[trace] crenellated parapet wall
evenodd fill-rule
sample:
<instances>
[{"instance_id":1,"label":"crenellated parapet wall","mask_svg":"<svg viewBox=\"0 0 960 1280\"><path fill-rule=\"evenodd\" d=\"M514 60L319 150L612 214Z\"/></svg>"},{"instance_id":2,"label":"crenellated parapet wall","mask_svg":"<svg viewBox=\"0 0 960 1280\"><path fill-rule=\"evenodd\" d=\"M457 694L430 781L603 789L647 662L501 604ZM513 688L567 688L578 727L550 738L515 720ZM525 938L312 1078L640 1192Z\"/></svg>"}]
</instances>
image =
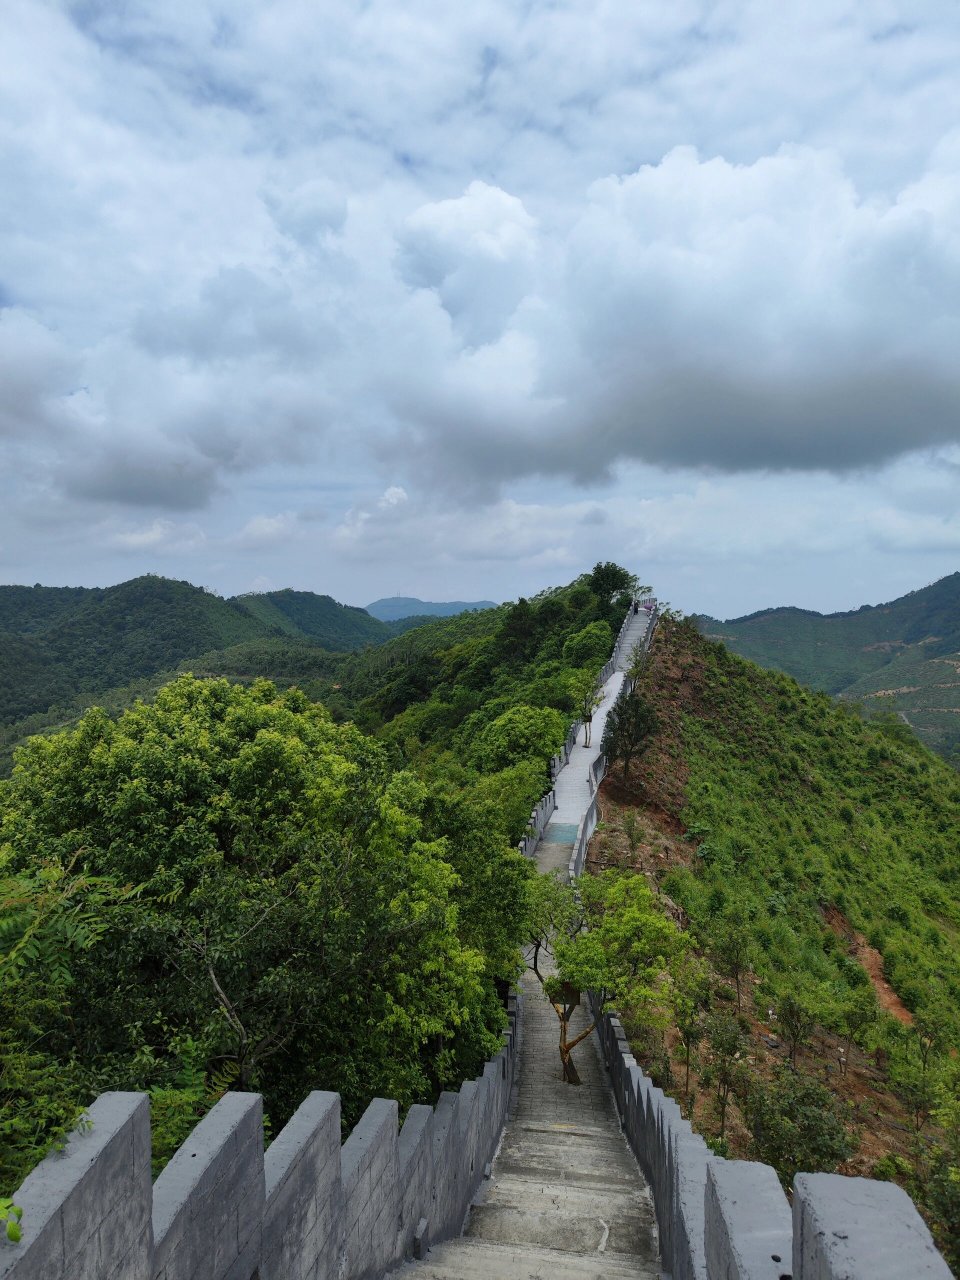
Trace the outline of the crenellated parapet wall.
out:
<instances>
[{"instance_id":1,"label":"crenellated parapet wall","mask_svg":"<svg viewBox=\"0 0 960 1280\"><path fill-rule=\"evenodd\" d=\"M101 1094L61 1152L47 1157L28 1177L13 1198L23 1211L21 1243L0 1243L0 1280L371 1280L437 1241L458 1235L495 1151L507 1114L517 1060L519 997L511 997L503 1047L477 1078L441 1096L435 1106L412 1106L400 1129L396 1101L374 1099L342 1147L339 1094L312 1092L264 1153L262 1100L258 1094L230 1092L204 1117L153 1184L151 1180L149 1097L139 1093Z\"/></svg>"},{"instance_id":2,"label":"crenellated parapet wall","mask_svg":"<svg viewBox=\"0 0 960 1280\"><path fill-rule=\"evenodd\" d=\"M652 1083L635 1061L618 1017L608 1013L600 1015L598 1030L624 1132L654 1194L663 1272L673 1280L951 1280L950 1271L909 1196L896 1184L829 1174L798 1174L794 1180L791 1207L772 1168L760 1163L725 1159L714 1154L681 1113L678 1104Z\"/></svg>"}]
</instances>

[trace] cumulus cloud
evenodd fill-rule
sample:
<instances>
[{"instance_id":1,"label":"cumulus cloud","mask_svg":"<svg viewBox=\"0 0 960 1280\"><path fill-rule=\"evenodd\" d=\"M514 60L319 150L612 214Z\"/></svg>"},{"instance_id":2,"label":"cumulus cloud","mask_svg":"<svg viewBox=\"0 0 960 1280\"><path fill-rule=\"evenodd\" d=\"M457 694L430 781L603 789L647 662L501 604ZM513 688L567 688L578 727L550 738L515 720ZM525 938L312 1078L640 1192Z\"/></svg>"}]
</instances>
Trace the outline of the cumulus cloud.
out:
<instances>
[{"instance_id":1,"label":"cumulus cloud","mask_svg":"<svg viewBox=\"0 0 960 1280\"><path fill-rule=\"evenodd\" d=\"M204 546L207 540L204 531L196 524L179 524L167 519L156 519L146 526L115 532L109 540L117 548L134 553L155 552L172 553L196 551Z\"/></svg>"},{"instance_id":2,"label":"cumulus cloud","mask_svg":"<svg viewBox=\"0 0 960 1280\"><path fill-rule=\"evenodd\" d=\"M703 158L686 146L635 173L594 183L581 214L564 239L544 247L530 305L516 313L509 332L476 352L464 351L448 361L439 381L431 368L419 413L407 411L409 438L436 473L439 465L454 475L467 459L472 483L480 470L500 480L534 470L594 481L619 459L729 470L849 469L883 462L912 449L940 446L960 439L960 380L953 354L960 339L960 322L953 304L960 278L960 240L955 231L960 182L954 169L932 172L886 201L862 198L835 155L808 148L786 147L747 166ZM471 426L466 441L451 420L458 399ZM522 377L508 356L523 351ZM481 426L485 412L505 424Z\"/></svg>"},{"instance_id":3,"label":"cumulus cloud","mask_svg":"<svg viewBox=\"0 0 960 1280\"><path fill-rule=\"evenodd\" d=\"M296 516L289 511L272 515L258 515L251 518L238 533L231 538L232 545L245 550L253 550L287 543L296 535L298 522Z\"/></svg>"},{"instance_id":4,"label":"cumulus cloud","mask_svg":"<svg viewBox=\"0 0 960 1280\"><path fill-rule=\"evenodd\" d=\"M400 271L405 281L413 287L433 288L467 346L475 347L496 339L532 283L532 269L537 252L536 223L518 198L483 182L473 181L461 197L423 205L407 218L398 236Z\"/></svg>"}]
</instances>

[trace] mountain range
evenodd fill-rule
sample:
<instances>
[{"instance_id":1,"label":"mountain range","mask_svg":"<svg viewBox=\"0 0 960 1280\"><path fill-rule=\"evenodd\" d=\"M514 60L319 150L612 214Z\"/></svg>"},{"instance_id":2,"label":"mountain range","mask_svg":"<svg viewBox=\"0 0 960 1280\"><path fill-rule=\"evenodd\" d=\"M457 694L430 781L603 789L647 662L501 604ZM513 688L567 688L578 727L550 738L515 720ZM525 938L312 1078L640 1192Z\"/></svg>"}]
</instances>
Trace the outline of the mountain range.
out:
<instances>
[{"instance_id":1,"label":"mountain range","mask_svg":"<svg viewBox=\"0 0 960 1280\"><path fill-rule=\"evenodd\" d=\"M955 573L932 584L886 603L828 615L792 607L779 607L724 621L699 614L697 625L709 637L723 641L732 651L765 667L782 670L807 685L860 703L868 714L893 713L906 720L928 747L949 758L960 752L960 573Z\"/></svg>"},{"instance_id":2,"label":"mountain range","mask_svg":"<svg viewBox=\"0 0 960 1280\"><path fill-rule=\"evenodd\" d=\"M327 595L290 589L225 598L186 582L147 575L107 588L0 586L0 773L9 765L12 746L27 734L63 724L76 717L93 698L115 711L137 696L148 693L187 664L206 674L225 674L238 679L266 675L287 683L304 683L330 672L331 655L379 645L427 619L410 617L384 622L361 608L340 604Z\"/></svg>"}]
</instances>

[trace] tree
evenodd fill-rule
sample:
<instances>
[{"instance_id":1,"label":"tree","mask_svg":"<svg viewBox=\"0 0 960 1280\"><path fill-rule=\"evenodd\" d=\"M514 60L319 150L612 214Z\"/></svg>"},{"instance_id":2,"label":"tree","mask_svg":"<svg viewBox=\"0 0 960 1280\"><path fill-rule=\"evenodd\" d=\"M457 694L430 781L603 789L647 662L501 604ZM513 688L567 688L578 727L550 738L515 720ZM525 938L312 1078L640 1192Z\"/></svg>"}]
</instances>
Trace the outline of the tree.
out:
<instances>
[{"instance_id":1,"label":"tree","mask_svg":"<svg viewBox=\"0 0 960 1280\"><path fill-rule=\"evenodd\" d=\"M719 972L734 981L736 992L738 1013L742 1007L742 979L749 970L753 959L754 948L752 936L745 917L739 909L734 907L723 914L715 924L710 937L710 950Z\"/></svg>"},{"instance_id":2,"label":"tree","mask_svg":"<svg viewBox=\"0 0 960 1280\"><path fill-rule=\"evenodd\" d=\"M702 1075L703 1083L714 1088L717 1111L720 1123L720 1139L724 1138L727 1112L731 1095L743 1085L742 1055L744 1051L745 1041L737 1019L728 1013L715 1013L707 1021L707 1032L709 1043L709 1065Z\"/></svg>"},{"instance_id":3,"label":"tree","mask_svg":"<svg viewBox=\"0 0 960 1280\"><path fill-rule=\"evenodd\" d=\"M75 1071L51 1054L47 1042L51 1031L65 1033L77 957L93 948L108 929L115 906L135 896L132 889L118 889L110 880L77 870L77 857L65 867L49 861L12 873L0 860L0 1193L15 1188L31 1168L66 1135L80 1114L81 1093Z\"/></svg>"},{"instance_id":4,"label":"tree","mask_svg":"<svg viewBox=\"0 0 960 1280\"><path fill-rule=\"evenodd\" d=\"M643 755L659 728L659 721L651 705L637 693L628 691L625 684L607 717L602 742L602 750L611 764L620 762L625 778L628 777L633 760Z\"/></svg>"},{"instance_id":5,"label":"tree","mask_svg":"<svg viewBox=\"0 0 960 1280\"><path fill-rule=\"evenodd\" d=\"M710 975L708 967L703 960L692 952L686 952L674 970L673 977L672 1002L675 1024L684 1052L685 1077L684 1082L684 1094L690 1099L689 1081L692 1050L704 1035L706 1015L710 1005Z\"/></svg>"},{"instance_id":6,"label":"tree","mask_svg":"<svg viewBox=\"0 0 960 1280\"><path fill-rule=\"evenodd\" d=\"M776 1009L778 1021L788 1046L791 1068L796 1069L796 1056L799 1048L807 1042L817 1022L816 1011L807 991L803 990L790 990L783 994L777 1002Z\"/></svg>"},{"instance_id":7,"label":"tree","mask_svg":"<svg viewBox=\"0 0 960 1280\"><path fill-rule=\"evenodd\" d=\"M743 1107L752 1133L754 1154L758 1160L771 1164L786 1187L798 1171L831 1172L853 1153L854 1145L847 1130L845 1111L830 1092L808 1074L781 1068L771 1086L756 1078L745 1093Z\"/></svg>"},{"instance_id":8,"label":"tree","mask_svg":"<svg viewBox=\"0 0 960 1280\"><path fill-rule=\"evenodd\" d=\"M576 713L584 726L584 746L591 746L593 714L603 702L603 692L598 690L595 677L590 671L578 670L571 673L569 679L569 686Z\"/></svg>"},{"instance_id":9,"label":"tree","mask_svg":"<svg viewBox=\"0 0 960 1280\"><path fill-rule=\"evenodd\" d=\"M665 1024L668 1014L671 969L688 946L688 939L658 909L644 877L629 873L608 872L580 879L566 887L554 877L539 877L531 889L533 900L531 909L533 956L532 965L560 1021L560 1055L564 1078L571 1083L580 1083L571 1055L573 1050L593 1029L594 1022L572 1039L569 1034L570 1020L577 1003L573 993L593 992L601 1007L612 1005L629 1021ZM550 950L557 966L552 973L542 967L539 957Z\"/></svg>"},{"instance_id":10,"label":"tree","mask_svg":"<svg viewBox=\"0 0 960 1280\"><path fill-rule=\"evenodd\" d=\"M840 1026L845 1038L845 1046L840 1056L840 1066L841 1074L846 1074L853 1043L861 1040L868 1028L879 1020L879 1008L872 987L866 986L856 991L841 1007L839 1013Z\"/></svg>"},{"instance_id":11,"label":"tree","mask_svg":"<svg viewBox=\"0 0 960 1280\"><path fill-rule=\"evenodd\" d=\"M613 636L609 623L601 620L590 623L564 641L562 655L564 662L572 668L590 668L599 669L609 656L613 645Z\"/></svg>"},{"instance_id":12,"label":"tree","mask_svg":"<svg viewBox=\"0 0 960 1280\"><path fill-rule=\"evenodd\" d=\"M589 590L604 603L610 602L614 595L627 592L636 595L637 581L636 577L614 562L598 562L594 567L588 579Z\"/></svg>"},{"instance_id":13,"label":"tree","mask_svg":"<svg viewBox=\"0 0 960 1280\"><path fill-rule=\"evenodd\" d=\"M0 845L13 871L46 862L143 888L139 896L117 904L106 931L76 961L68 1035L51 1022L47 1043L61 1062L74 1056L96 1088L174 1086L184 1067L175 1046L189 1035L199 1046L206 1077L262 1091L273 1122L282 1123L312 1087L339 1089L348 1124L376 1093L408 1104L470 1074L497 1045L503 1017L496 984L509 975L502 932L495 934L484 901L504 891L515 940L523 933L522 893L510 887L516 854L483 840L481 812L469 814L471 866L459 874L424 785L407 773L393 773L386 750L350 725L334 725L325 711L294 690L282 695L264 680L249 688L182 677L114 721L93 709L73 731L29 742L4 795Z\"/></svg>"},{"instance_id":14,"label":"tree","mask_svg":"<svg viewBox=\"0 0 960 1280\"><path fill-rule=\"evenodd\" d=\"M473 751L473 759L485 772L493 772L507 768L523 760L532 758L541 760L544 764L562 747L568 726L562 714L550 707L534 707L519 703L497 717L484 728L477 737Z\"/></svg>"}]
</instances>

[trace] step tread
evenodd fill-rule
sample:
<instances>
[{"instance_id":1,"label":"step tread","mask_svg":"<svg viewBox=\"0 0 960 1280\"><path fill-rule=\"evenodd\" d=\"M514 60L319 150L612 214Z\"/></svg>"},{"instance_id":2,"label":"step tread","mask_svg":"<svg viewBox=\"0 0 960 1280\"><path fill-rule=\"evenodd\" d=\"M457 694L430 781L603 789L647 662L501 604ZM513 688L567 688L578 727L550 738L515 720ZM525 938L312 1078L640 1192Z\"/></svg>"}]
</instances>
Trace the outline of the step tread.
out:
<instances>
[{"instance_id":1,"label":"step tread","mask_svg":"<svg viewBox=\"0 0 960 1280\"><path fill-rule=\"evenodd\" d=\"M660 1280L659 1264L628 1255L607 1252L584 1255L525 1245L505 1245L461 1238L434 1246L422 1262L409 1264L395 1275L409 1276L411 1280Z\"/></svg>"}]
</instances>

